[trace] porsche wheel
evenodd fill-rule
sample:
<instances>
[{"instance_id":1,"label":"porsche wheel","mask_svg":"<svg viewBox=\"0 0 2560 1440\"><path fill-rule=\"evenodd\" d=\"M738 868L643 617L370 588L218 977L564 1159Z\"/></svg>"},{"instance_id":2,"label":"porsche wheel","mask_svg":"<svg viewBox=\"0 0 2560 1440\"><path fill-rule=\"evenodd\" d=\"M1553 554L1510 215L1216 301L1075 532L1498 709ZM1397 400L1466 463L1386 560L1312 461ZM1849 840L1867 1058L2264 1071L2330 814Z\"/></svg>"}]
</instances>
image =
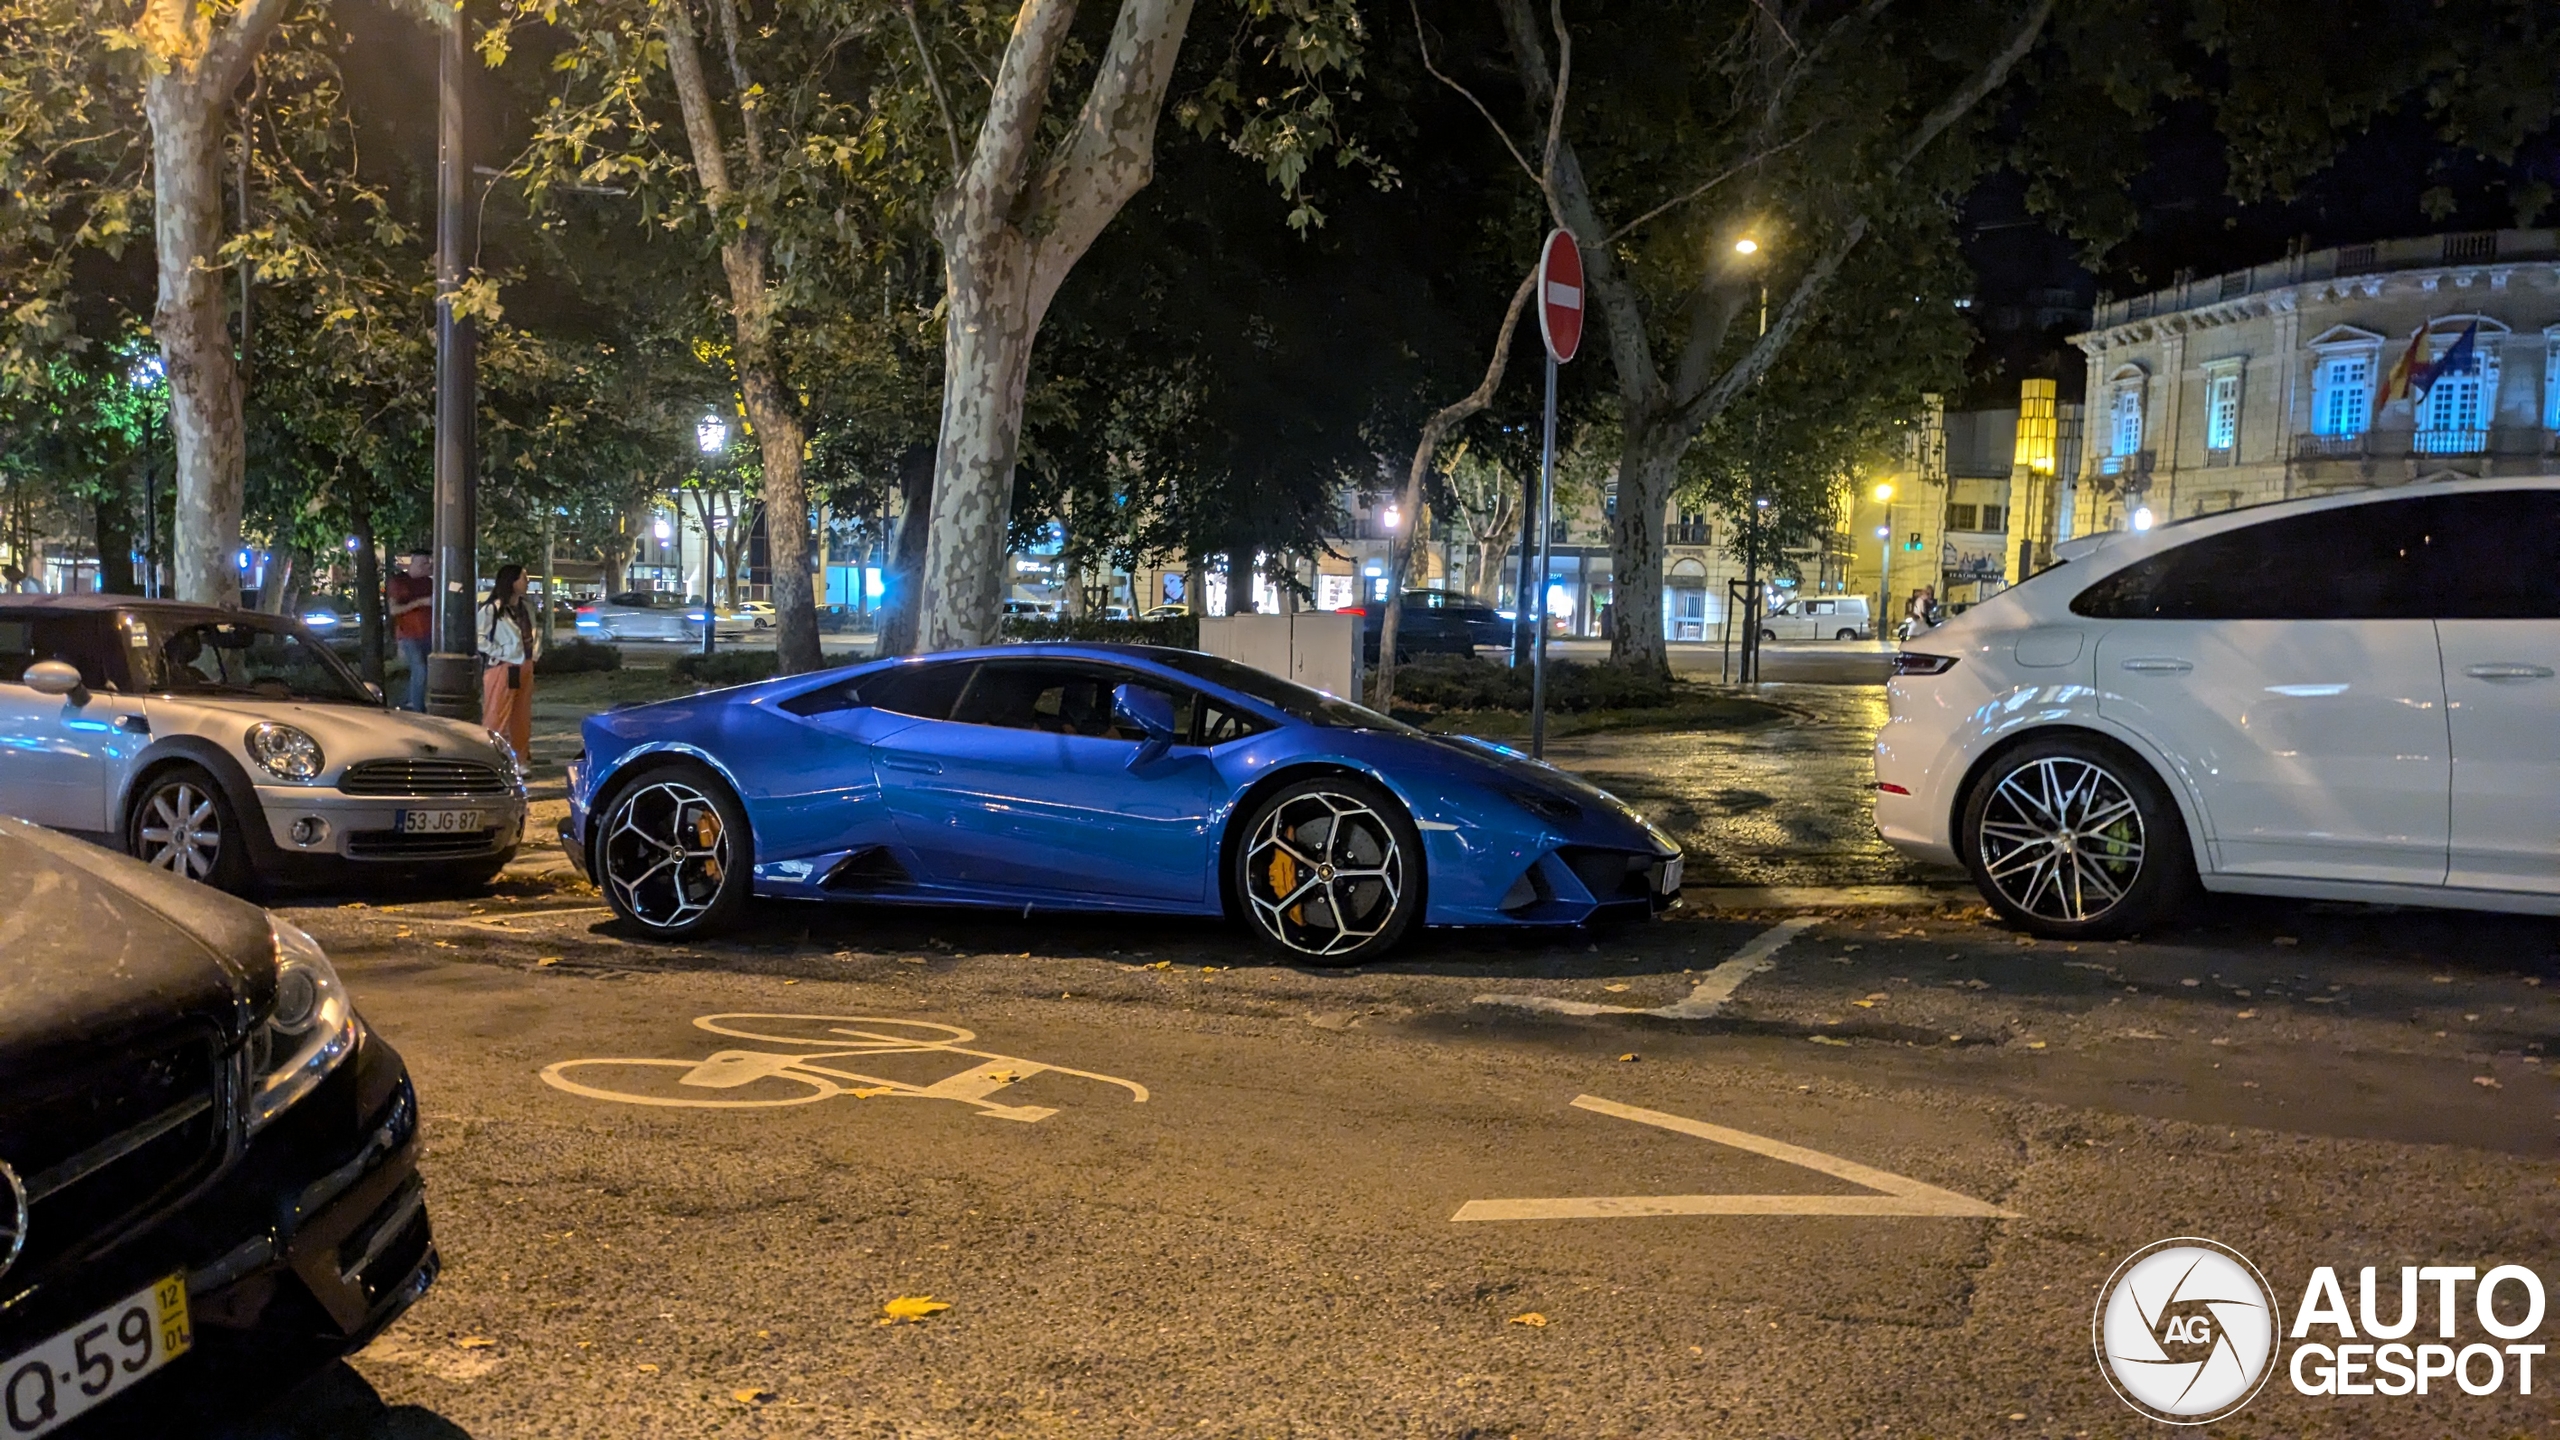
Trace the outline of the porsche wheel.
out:
<instances>
[{"instance_id":1,"label":"porsche wheel","mask_svg":"<svg viewBox=\"0 0 2560 1440\"><path fill-rule=\"evenodd\" d=\"M1236 848L1235 891L1260 942L1299 964L1354 965L1383 956L1403 939L1422 912L1426 878L1420 835L1400 804L1382 788L1358 777L1327 775L1289 784L1262 802L1249 817L1243 843Z\"/></svg>"},{"instance_id":2,"label":"porsche wheel","mask_svg":"<svg viewBox=\"0 0 2560 1440\"><path fill-rule=\"evenodd\" d=\"M244 890L250 878L246 834L226 795L207 771L190 763L164 769L144 783L133 803L127 826L127 852L148 865L234 893Z\"/></svg>"},{"instance_id":3,"label":"porsche wheel","mask_svg":"<svg viewBox=\"0 0 2560 1440\"><path fill-rule=\"evenodd\" d=\"M730 923L745 904L752 886L752 834L744 809L725 783L701 765L680 763L652 766L617 786L595 827L590 847L601 888L613 913L657 936L676 939L703 933Z\"/></svg>"},{"instance_id":4,"label":"porsche wheel","mask_svg":"<svg viewBox=\"0 0 2560 1440\"><path fill-rule=\"evenodd\" d=\"M2150 768L2113 745L2075 738L2031 741L2000 757L1976 782L1963 811L1962 854L1980 891L2004 919L2036 935L2066 939L2117 937L2137 930L2174 906L2194 879L2183 819Z\"/></svg>"}]
</instances>

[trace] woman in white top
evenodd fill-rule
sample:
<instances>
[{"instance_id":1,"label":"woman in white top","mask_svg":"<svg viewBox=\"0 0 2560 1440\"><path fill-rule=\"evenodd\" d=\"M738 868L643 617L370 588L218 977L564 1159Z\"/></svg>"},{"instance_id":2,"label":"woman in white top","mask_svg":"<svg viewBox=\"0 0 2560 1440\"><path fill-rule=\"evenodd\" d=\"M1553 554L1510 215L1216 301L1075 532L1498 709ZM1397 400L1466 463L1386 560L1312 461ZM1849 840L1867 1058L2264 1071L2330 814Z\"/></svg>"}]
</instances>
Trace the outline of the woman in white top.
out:
<instances>
[{"instance_id":1,"label":"woman in white top","mask_svg":"<svg viewBox=\"0 0 2560 1440\"><path fill-rule=\"evenodd\" d=\"M484 727L508 737L522 763L530 764L530 728L533 691L533 661L539 645L525 597L525 572L521 565L510 563L499 568L490 593L479 608L477 647L484 666L482 673Z\"/></svg>"}]
</instances>

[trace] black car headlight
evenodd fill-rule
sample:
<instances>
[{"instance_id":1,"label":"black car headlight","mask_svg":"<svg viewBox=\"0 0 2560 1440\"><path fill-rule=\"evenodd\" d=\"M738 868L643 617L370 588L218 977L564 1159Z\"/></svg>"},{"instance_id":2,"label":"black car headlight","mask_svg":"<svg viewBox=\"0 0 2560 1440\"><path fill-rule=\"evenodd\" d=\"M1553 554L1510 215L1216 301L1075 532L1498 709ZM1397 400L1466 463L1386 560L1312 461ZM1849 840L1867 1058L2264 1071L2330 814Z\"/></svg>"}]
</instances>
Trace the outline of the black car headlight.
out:
<instances>
[{"instance_id":1,"label":"black car headlight","mask_svg":"<svg viewBox=\"0 0 2560 1440\"><path fill-rule=\"evenodd\" d=\"M1572 799L1535 789L1522 787L1506 789L1502 792L1507 799L1532 815L1551 824L1567 824L1581 817L1581 807Z\"/></svg>"},{"instance_id":2,"label":"black car headlight","mask_svg":"<svg viewBox=\"0 0 2560 1440\"><path fill-rule=\"evenodd\" d=\"M249 1128L254 1134L315 1089L354 1047L355 1016L350 999L320 944L304 931L284 921L271 919L277 974L273 1009L251 1042L252 1076Z\"/></svg>"},{"instance_id":3,"label":"black car headlight","mask_svg":"<svg viewBox=\"0 0 2560 1440\"><path fill-rule=\"evenodd\" d=\"M317 779L327 764L324 753L316 738L295 726L273 722L264 722L251 727L244 738L244 748L260 767L278 778L304 782Z\"/></svg>"}]
</instances>

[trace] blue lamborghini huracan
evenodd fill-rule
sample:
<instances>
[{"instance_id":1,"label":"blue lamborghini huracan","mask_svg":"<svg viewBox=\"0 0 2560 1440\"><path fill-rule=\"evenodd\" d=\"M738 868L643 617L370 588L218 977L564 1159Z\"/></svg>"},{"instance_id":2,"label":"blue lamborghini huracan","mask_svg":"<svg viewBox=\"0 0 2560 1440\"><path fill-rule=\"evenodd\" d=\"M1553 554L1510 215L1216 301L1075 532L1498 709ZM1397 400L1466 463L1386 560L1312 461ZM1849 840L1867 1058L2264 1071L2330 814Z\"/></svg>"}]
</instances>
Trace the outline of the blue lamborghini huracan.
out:
<instances>
[{"instance_id":1,"label":"blue lamborghini huracan","mask_svg":"<svg viewBox=\"0 0 2560 1440\"><path fill-rule=\"evenodd\" d=\"M1386 952L1416 926L1567 926L1614 913L1648 915L1677 901L1683 860L1676 844L1626 805L1579 779L1490 743L1429 735L1385 716L1236 663L1181 649L1040 643L879 662L602 713L584 722L584 754L571 764L563 846L623 919L661 937L695 935L732 919L751 896L1057 910L1111 910L1241 917L1267 945L1299 961L1354 964Z\"/></svg>"}]
</instances>

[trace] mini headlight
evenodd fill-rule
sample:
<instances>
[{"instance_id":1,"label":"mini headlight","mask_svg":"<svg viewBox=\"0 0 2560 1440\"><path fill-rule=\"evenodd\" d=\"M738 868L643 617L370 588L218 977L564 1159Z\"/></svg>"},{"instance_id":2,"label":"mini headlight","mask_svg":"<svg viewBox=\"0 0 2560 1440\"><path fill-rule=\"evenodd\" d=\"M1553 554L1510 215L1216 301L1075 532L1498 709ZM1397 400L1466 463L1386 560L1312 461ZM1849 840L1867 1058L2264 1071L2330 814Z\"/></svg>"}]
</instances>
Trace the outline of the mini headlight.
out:
<instances>
[{"instance_id":1,"label":"mini headlight","mask_svg":"<svg viewBox=\"0 0 2560 1440\"><path fill-rule=\"evenodd\" d=\"M317 1087L353 1047L355 1018L351 1002L319 943L304 931L284 921L271 919L277 969L274 1005L261 1034L252 1040L253 1070L250 1128L253 1132L268 1124Z\"/></svg>"},{"instance_id":2,"label":"mini headlight","mask_svg":"<svg viewBox=\"0 0 2560 1440\"><path fill-rule=\"evenodd\" d=\"M250 728L243 741L247 752L263 769L280 778L297 781L308 781L317 778L325 767L325 755L316 739L302 730L287 724L264 722Z\"/></svg>"},{"instance_id":3,"label":"mini headlight","mask_svg":"<svg viewBox=\"0 0 2560 1440\"><path fill-rule=\"evenodd\" d=\"M485 731L491 744L506 761L519 787L529 782L529 771L525 761L505 734L494 730Z\"/></svg>"}]
</instances>

